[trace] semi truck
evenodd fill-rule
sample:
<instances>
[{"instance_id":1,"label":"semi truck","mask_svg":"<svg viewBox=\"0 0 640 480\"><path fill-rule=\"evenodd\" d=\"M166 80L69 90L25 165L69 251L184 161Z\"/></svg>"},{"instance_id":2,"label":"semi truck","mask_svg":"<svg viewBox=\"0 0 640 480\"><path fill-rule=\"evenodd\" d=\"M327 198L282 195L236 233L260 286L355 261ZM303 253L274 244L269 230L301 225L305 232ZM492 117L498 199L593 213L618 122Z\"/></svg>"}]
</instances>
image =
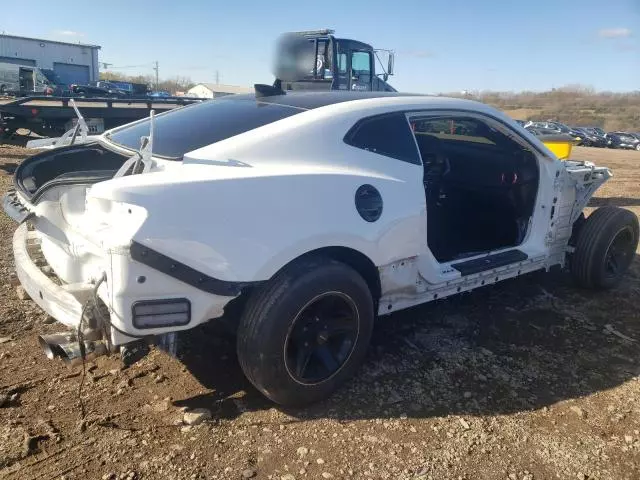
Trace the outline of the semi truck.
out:
<instances>
[{"instance_id":1,"label":"semi truck","mask_svg":"<svg viewBox=\"0 0 640 480\"><path fill-rule=\"evenodd\" d=\"M375 49L369 44L356 40L336 37L334 29L321 29L286 33L280 37L277 46L273 71L275 78L273 85L256 85L257 89L278 92L296 90L316 91L321 90L371 91L397 91L386 82L393 73L395 53L385 49ZM73 128L77 115L69 103L70 97L83 97L77 105L85 118L92 134L99 134L108 129L149 116L152 107L157 113L179 106L201 101L202 99L180 97L140 98L112 97L116 95L81 93L82 87L71 85L69 97L33 97L18 99L0 106L0 134L13 135L17 129L25 129L45 137L57 137Z\"/></svg>"},{"instance_id":2,"label":"semi truck","mask_svg":"<svg viewBox=\"0 0 640 480\"><path fill-rule=\"evenodd\" d=\"M277 46L274 70L275 79L274 86L283 90L336 90L359 91L397 91L387 81L389 76L393 75L395 52L387 49L376 49L366 43L356 40L336 37L333 29L290 32L281 36ZM376 73L376 65L380 68L381 72Z\"/></svg>"}]
</instances>

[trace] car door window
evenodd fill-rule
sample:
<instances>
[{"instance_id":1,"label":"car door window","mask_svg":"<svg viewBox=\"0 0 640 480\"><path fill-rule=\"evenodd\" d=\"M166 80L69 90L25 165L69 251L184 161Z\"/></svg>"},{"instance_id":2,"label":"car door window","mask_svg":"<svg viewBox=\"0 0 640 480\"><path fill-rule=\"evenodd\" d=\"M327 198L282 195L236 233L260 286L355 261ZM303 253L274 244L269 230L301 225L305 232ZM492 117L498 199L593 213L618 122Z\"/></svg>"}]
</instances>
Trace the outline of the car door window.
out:
<instances>
[{"instance_id":1,"label":"car door window","mask_svg":"<svg viewBox=\"0 0 640 480\"><path fill-rule=\"evenodd\" d=\"M358 148L406 162L417 165L421 164L415 142L404 113L399 113L386 114L361 120L350 131L345 138L345 143Z\"/></svg>"},{"instance_id":2,"label":"car door window","mask_svg":"<svg viewBox=\"0 0 640 480\"><path fill-rule=\"evenodd\" d=\"M441 178L451 182L471 185L475 187L501 187L517 183L528 182L537 177L537 164L535 156L529 148L522 145L483 120L474 117L456 116L429 116L420 118L419 116L410 118L411 123L422 159L426 170L435 169L438 174L442 173Z\"/></svg>"}]
</instances>

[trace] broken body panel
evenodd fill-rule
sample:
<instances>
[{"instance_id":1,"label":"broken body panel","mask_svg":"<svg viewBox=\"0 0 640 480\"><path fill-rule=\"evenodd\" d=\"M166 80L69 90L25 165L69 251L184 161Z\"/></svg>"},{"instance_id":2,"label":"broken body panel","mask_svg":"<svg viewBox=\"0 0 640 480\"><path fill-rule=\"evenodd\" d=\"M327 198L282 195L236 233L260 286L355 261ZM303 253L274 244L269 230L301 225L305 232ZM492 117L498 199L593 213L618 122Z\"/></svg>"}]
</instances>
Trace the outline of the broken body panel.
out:
<instances>
[{"instance_id":1,"label":"broken body panel","mask_svg":"<svg viewBox=\"0 0 640 480\"><path fill-rule=\"evenodd\" d=\"M378 268L381 289L377 312L381 315L552 266L564 264L573 224L595 190L612 175L608 169L585 162L560 161L539 142L494 109L474 102L429 97L392 97L342 102L298 113L185 153L178 161L155 155L153 125L139 153L116 144L105 134L97 140L42 152L24 161L15 173L15 188L5 200L5 210L21 224L14 237L17 274L26 291L46 312L70 327L78 327L83 307L96 295L107 308L111 343L121 345L142 337L189 329L223 315L228 303L247 289L269 280L282 268L303 255L329 247L358 252ZM519 245L439 263L428 247L423 166L396 160L345 144L343 137L361 118L400 111L438 111L455 110L505 121L503 128L534 152L540 173L535 206L524 240ZM373 185L385 201L380 221L364 222L354 207L354 192L362 185ZM56 277L44 274L31 257L30 246L38 247ZM162 317L164 323L154 326L154 318Z\"/></svg>"}]
</instances>

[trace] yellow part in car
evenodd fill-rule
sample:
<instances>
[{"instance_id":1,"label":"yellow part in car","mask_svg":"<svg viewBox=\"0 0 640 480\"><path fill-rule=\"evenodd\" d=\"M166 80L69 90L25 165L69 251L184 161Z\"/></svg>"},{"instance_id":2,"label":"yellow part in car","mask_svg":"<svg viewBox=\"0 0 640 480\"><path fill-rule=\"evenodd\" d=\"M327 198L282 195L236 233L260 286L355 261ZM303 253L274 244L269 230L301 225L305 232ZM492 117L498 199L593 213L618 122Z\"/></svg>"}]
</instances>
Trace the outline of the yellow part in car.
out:
<instances>
[{"instance_id":1,"label":"yellow part in car","mask_svg":"<svg viewBox=\"0 0 640 480\"><path fill-rule=\"evenodd\" d=\"M548 148L561 160L566 160L570 156L573 146L580 141L569 135L561 134L552 134L548 135L541 135L538 137L545 145Z\"/></svg>"}]
</instances>

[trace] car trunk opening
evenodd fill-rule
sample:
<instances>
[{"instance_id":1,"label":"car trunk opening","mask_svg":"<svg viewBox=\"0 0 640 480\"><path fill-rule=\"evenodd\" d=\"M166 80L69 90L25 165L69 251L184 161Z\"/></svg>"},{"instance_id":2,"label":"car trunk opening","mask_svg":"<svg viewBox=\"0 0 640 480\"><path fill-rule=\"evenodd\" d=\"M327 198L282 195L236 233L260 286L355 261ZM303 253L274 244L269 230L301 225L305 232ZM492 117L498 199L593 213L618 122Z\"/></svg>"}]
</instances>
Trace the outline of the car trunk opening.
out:
<instances>
[{"instance_id":1,"label":"car trunk opening","mask_svg":"<svg viewBox=\"0 0 640 480\"><path fill-rule=\"evenodd\" d=\"M88 143L90 144L73 145L42 152L26 159L15 171L14 180L17 189L33 203L49 188L62 185L89 185L112 178L123 164L128 160L129 156L120 154L108 149L99 143Z\"/></svg>"}]
</instances>

